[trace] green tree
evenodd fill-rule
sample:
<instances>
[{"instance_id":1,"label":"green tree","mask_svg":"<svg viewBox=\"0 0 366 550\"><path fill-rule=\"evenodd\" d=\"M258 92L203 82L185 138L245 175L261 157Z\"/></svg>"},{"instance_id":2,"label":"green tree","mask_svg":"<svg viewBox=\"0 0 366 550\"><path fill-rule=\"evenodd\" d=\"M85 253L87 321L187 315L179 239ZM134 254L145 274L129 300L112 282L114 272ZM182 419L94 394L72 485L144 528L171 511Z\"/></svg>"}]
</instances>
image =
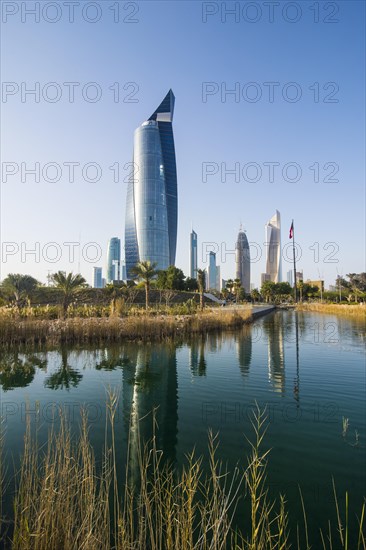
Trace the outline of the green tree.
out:
<instances>
[{"instance_id":1,"label":"green tree","mask_svg":"<svg viewBox=\"0 0 366 550\"><path fill-rule=\"evenodd\" d=\"M158 273L156 285L158 289L179 290L185 290L185 276L182 270L172 265L165 270L160 270Z\"/></svg>"},{"instance_id":2,"label":"green tree","mask_svg":"<svg viewBox=\"0 0 366 550\"><path fill-rule=\"evenodd\" d=\"M204 293L205 289L206 275L205 271L201 269L197 269L197 282L200 295L200 308L202 312L204 305Z\"/></svg>"},{"instance_id":3,"label":"green tree","mask_svg":"<svg viewBox=\"0 0 366 550\"><path fill-rule=\"evenodd\" d=\"M278 296L279 300L282 301L288 299L288 297L292 295L293 291L293 290L291 286L288 282L280 282L275 284L274 288L274 292L276 296Z\"/></svg>"},{"instance_id":4,"label":"green tree","mask_svg":"<svg viewBox=\"0 0 366 550\"><path fill-rule=\"evenodd\" d=\"M26 301L29 300L32 293L40 283L34 278L29 275L14 274L10 274L2 281L2 289L4 293L15 300L15 303L19 310L23 306Z\"/></svg>"},{"instance_id":5,"label":"green tree","mask_svg":"<svg viewBox=\"0 0 366 550\"><path fill-rule=\"evenodd\" d=\"M151 263L150 261L143 261L137 263L132 269L132 274L136 275L144 284L145 288L145 302L146 310L150 309L149 308L149 294L151 283L153 279L158 273L156 269L157 263L155 262Z\"/></svg>"},{"instance_id":6,"label":"green tree","mask_svg":"<svg viewBox=\"0 0 366 550\"><path fill-rule=\"evenodd\" d=\"M81 274L75 274L75 275L71 272L66 275L63 271L59 271L52 275L51 280L56 288L61 291L62 297L61 308L62 306L62 315L64 319L66 316L68 307L72 301L75 296L79 293L81 289L85 288L86 284L85 280Z\"/></svg>"},{"instance_id":7,"label":"green tree","mask_svg":"<svg viewBox=\"0 0 366 550\"><path fill-rule=\"evenodd\" d=\"M234 285L234 281L232 279L228 279L226 283L226 287L228 290L231 295L233 290Z\"/></svg>"},{"instance_id":8,"label":"green tree","mask_svg":"<svg viewBox=\"0 0 366 550\"><path fill-rule=\"evenodd\" d=\"M260 293L259 292L256 288L252 290L250 294L251 294L251 299L252 297L253 302L259 301L261 297Z\"/></svg>"},{"instance_id":9,"label":"green tree","mask_svg":"<svg viewBox=\"0 0 366 550\"><path fill-rule=\"evenodd\" d=\"M351 288L354 295L355 302L359 301L358 300L358 297L364 296L364 295L366 291L366 273L354 274L356 273L354 273L346 274L350 281L348 284L350 288Z\"/></svg>"},{"instance_id":10,"label":"green tree","mask_svg":"<svg viewBox=\"0 0 366 550\"><path fill-rule=\"evenodd\" d=\"M194 291L198 290L198 286L197 279L189 277L187 277L185 281L185 290L190 291Z\"/></svg>"},{"instance_id":11,"label":"green tree","mask_svg":"<svg viewBox=\"0 0 366 550\"><path fill-rule=\"evenodd\" d=\"M233 287L236 299L236 303L238 303L240 294L241 286L241 280L238 278L236 278L233 283Z\"/></svg>"},{"instance_id":12,"label":"green tree","mask_svg":"<svg viewBox=\"0 0 366 550\"><path fill-rule=\"evenodd\" d=\"M265 299L267 303L273 300L274 299L275 291L275 283L272 281L264 281L261 288L261 294Z\"/></svg>"}]
</instances>

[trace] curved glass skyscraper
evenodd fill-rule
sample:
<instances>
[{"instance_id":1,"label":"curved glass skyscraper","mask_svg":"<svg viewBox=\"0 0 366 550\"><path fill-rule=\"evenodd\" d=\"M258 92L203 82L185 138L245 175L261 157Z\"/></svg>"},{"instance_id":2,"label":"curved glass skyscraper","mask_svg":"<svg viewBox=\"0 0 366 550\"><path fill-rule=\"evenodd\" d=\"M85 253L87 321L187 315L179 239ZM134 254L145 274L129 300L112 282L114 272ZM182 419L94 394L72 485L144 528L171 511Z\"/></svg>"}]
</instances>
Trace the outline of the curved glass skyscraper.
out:
<instances>
[{"instance_id":1,"label":"curved glass skyscraper","mask_svg":"<svg viewBox=\"0 0 366 550\"><path fill-rule=\"evenodd\" d=\"M157 263L157 269L164 269L175 263L177 232L177 182L175 152L172 124L175 98L171 89L162 102L149 119L136 129L134 139L134 170L128 185L126 209L125 236L125 247L127 278L132 279L131 269L138 262L147 260Z\"/></svg>"},{"instance_id":2,"label":"curved glass skyscraper","mask_svg":"<svg viewBox=\"0 0 366 550\"><path fill-rule=\"evenodd\" d=\"M266 273L269 280L277 283L282 281L281 262L281 225L280 214L277 209L276 212L265 226L265 230L267 250Z\"/></svg>"}]
</instances>

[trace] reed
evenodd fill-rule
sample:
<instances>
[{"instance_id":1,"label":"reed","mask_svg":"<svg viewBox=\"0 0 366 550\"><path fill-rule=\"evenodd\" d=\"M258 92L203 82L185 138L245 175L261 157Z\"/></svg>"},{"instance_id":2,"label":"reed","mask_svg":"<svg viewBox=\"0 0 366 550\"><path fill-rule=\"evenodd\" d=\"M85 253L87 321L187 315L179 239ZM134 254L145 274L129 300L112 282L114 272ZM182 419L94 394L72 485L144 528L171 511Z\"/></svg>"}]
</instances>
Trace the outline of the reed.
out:
<instances>
[{"instance_id":1,"label":"reed","mask_svg":"<svg viewBox=\"0 0 366 550\"><path fill-rule=\"evenodd\" d=\"M310 303L303 303L297 305L297 309L301 311L309 311L321 313L327 313L366 319L366 304L361 303L357 304L347 305L349 304L332 304Z\"/></svg>"},{"instance_id":2,"label":"reed","mask_svg":"<svg viewBox=\"0 0 366 550\"><path fill-rule=\"evenodd\" d=\"M116 457L116 444L114 435L118 393L109 391L105 442L102 463L98 468L89 439L87 417L83 415L78 438L74 438L62 412L58 430L50 429L47 449L39 448L36 436L31 436L31 426L28 419L23 453L14 502L14 525L8 546L17 550L57 550L61 548L93 550L209 550L216 550L230 548L237 550L285 550L290 548L289 514L284 495L279 496L278 502L270 499L268 495L267 470L268 450L262 449L267 421L266 413L257 407L253 412L252 421L254 436L250 440L250 452L244 472L237 467L230 473L218 459L219 447L217 434L209 433L208 444L208 470L204 470L202 457L196 457L194 452L187 455L185 464L179 472L164 460L163 452L158 448L155 430L150 442L142 442L138 430L138 422L131 426L127 453L129 457L121 484L121 473ZM348 494L346 498L345 518L342 517L334 484L334 492L337 520L335 528L329 525L329 533L320 532L323 550L349 549L349 519ZM248 530L239 530L234 524L234 515L239 513L238 503L244 495L249 495ZM356 535L357 550L365 549L364 506L359 519L359 529ZM304 501L300 492L304 513L305 546L298 545L298 550L314 548L308 534Z\"/></svg>"},{"instance_id":3,"label":"reed","mask_svg":"<svg viewBox=\"0 0 366 550\"><path fill-rule=\"evenodd\" d=\"M142 314L125 317L78 318L43 320L30 318L24 319L17 319L0 316L0 346L12 346L22 344L29 346L43 344L52 346L62 344L94 344L123 341L124 340L159 341L169 338L175 338L192 334L198 334L215 331L238 328L252 321L252 314L251 309L240 311L224 311L220 309L187 315Z\"/></svg>"}]
</instances>

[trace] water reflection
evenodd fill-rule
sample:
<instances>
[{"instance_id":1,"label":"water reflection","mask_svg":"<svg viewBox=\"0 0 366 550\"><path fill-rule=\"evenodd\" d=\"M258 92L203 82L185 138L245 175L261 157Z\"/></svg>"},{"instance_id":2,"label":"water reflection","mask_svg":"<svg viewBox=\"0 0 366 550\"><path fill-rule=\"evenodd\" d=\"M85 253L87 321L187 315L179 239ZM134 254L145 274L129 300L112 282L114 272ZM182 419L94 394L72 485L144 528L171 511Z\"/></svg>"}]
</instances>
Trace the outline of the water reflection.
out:
<instances>
[{"instance_id":1,"label":"water reflection","mask_svg":"<svg viewBox=\"0 0 366 550\"><path fill-rule=\"evenodd\" d=\"M248 328L244 328L242 332L236 337L236 345L237 355L241 373L244 377L248 377L252 356L252 327Z\"/></svg>"},{"instance_id":2,"label":"water reflection","mask_svg":"<svg viewBox=\"0 0 366 550\"><path fill-rule=\"evenodd\" d=\"M269 379L274 391L279 393L284 394L285 390L285 365L284 342L284 327L283 318L281 312L277 312L275 313L263 318L263 328L267 337L268 345L268 373Z\"/></svg>"},{"instance_id":3,"label":"water reflection","mask_svg":"<svg viewBox=\"0 0 366 550\"><path fill-rule=\"evenodd\" d=\"M61 349L61 363L58 369L46 378L44 383L45 387L54 390L64 390L62 389L71 390L69 389L77 387L83 377L78 370L69 365L68 360L70 351L66 347L62 346Z\"/></svg>"},{"instance_id":4,"label":"water reflection","mask_svg":"<svg viewBox=\"0 0 366 550\"><path fill-rule=\"evenodd\" d=\"M205 343L203 337L194 337L189 345L189 367L193 376L206 376L207 363L205 357Z\"/></svg>"},{"instance_id":5,"label":"water reflection","mask_svg":"<svg viewBox=\"0 0 366 550\"><path fill-rule=\"evenodd\" d=\"M157 448L163 451L165 457L174 462L176 458L177 428L178 420L178 387L176 349L174 345L169 346L149 346L139 347L135 361L130 361L123 369L123 397L126 431L130 425L130 450L129 463L132 481L136 483L138 475L139 447L139 440L145 442L149 441L155 436ZM154 425L151 410L155 410L155 425Z\"/></svg>"},{"instance_id":6,"label":"water reflection","mask_svg":"<svg viewBox=\"0 0 366 550\"><path fill-rule=\"evenodd\" d=\"M0 383L3 391L14 390L12 389L29 386L32 382L36 371L36 367L42 369L46 369L47 365L47 358L42 359L35 355L24 355L15 350L16 351L0 351Z\"/></svg>"}]
</instances>

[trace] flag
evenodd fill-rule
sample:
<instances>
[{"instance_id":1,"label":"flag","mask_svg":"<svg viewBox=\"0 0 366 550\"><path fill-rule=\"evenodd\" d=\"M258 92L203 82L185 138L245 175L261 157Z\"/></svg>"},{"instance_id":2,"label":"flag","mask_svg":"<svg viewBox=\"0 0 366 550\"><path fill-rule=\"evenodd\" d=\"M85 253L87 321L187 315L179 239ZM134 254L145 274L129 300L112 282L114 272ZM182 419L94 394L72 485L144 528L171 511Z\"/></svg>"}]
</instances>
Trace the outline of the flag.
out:
<instances>
[{"instance_id":1,"label":"flag","mask_svg":"<svg viewBox=\"0 0 366 550\"><path fill-rule=\"evenodd\" d=\"M293 222L292 222L289 233L289 239L292 239L293 238L294 226Z\"/></svg>"}]
</instances>

